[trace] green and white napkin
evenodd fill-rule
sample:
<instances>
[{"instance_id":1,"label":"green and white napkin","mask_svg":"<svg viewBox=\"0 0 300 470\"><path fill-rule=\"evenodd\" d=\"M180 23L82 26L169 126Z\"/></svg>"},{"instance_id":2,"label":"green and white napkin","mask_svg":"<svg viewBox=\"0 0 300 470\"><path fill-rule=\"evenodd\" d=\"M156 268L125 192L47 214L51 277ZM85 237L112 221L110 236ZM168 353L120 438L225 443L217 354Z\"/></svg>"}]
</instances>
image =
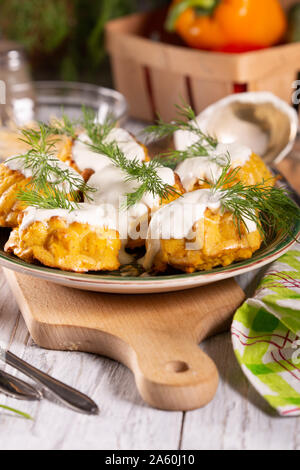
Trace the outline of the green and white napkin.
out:
<instances>
[{"instance_id":1,"label":"green and white napkin","mask_svg":"<svg viewBox=\"0 0 300 470\"><path fill-rule=\"evenodd\" d=\"M232 327L232 340L235 353L244 373L255 388L282 416L300 416L300 246L296 244L288 253L284 255L276 262L272 264L260 284L253 298L249 298L236 313Z\"/></svg>"}]
</instances>

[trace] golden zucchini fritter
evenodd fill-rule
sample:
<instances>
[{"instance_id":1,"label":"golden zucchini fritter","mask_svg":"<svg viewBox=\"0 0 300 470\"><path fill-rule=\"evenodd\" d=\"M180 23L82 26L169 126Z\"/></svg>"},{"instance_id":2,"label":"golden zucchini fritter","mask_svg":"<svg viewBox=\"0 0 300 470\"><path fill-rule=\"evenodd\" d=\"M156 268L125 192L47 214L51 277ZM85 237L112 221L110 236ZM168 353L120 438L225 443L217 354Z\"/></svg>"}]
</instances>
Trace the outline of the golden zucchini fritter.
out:
<instances>
[{"instance_id":1,"label":"golden zucchini fritter","mask_svg":"<svg viewBox=\"0 0 300 470\"><path fill-rule=\"evenodd\" d=\"M25 177L22 172L11 169L3 163L0 166L0 227L16 227L19 213L27 206L17 200L17 193L30 183L30 179ZM15 155L25 154L29 150L29 146L25 142L21 141L22 135L19 131L10 131L3 129L0 132L1 143L0 147L2 155L7 159ZM72 146L72 140L66 136L58 136L54 135L50 138L56 141L52 151L61 161L66 162Z\"/></svg>"},{"instance_id":2,"label":"golden zucchini fritter","mask_svg":"<svg viewBox=\"0 0 300 470\"><path fill-rule=\"evenodd\" d=\"M275 184L275 179L262 159L256 154L252 153L252 154L248 161L244 165L239 167L239 171L237 172L235 181L237 182L240 181L247 185L253 185L261 183L266 180L268 186ZM202 180L198 180L190 190L193 191L200 189L208 188L209 184L206 183Z\"/></svg>"},{"instance_id":3,"label":"golden zucchini fritter","mask_svg":"<svg viewBox=\"0 0 300 470\"><path fill-rule=\"evenodd\" d=\"M17 199L17 196L20 190L30 190L31 175L32 175L31 171L23 167L21 160L8 160L4 163L0 164L0 227L8 227L15 228L18 224L18 215L28 206ZM63 170L67 170L73 173L77 178L77 175L73 169L69 168L67 164L53 157L52 162L57 161L56 165L60 167ZM78 175L80 179L82 178Z\"/></svg>"},{"instance_id":4,"label":"golden zucchini fritter","mask_svg":"<svg viewBox=\"0 0 300 470\"><path fill-rule=\"evenodd\" d=\"M26 178L21 172L12 170L3 164L0 164L0 227L10 227L15 228L18 224L18 217L21 211L27 207L23 203L17 200L17 194L20 190L25 188L29 183L30 179Z\"/></svg>"},{"instance_id":5,"label":"golden zucchini fritter","mask_svg":"<svg viewBox=\"0 0 300 470\"><path fill-rule=\"evenodd\" d=\"M69 162L72 150L73 141L70 137L62 135L61 135L53 137L56 141L54 149L55 155L62 161L68 164L69 164ZM78 171L75 167L74 170Z\"/></svg>"},{"instance_id":6,"label":"golden zucchini fritter","mask_svg":"<svg viewBox=\"0 0 300 470\"><path fill-rule=\"evenodd\" d=\"M160 208L154 208L151 214L150 208L148 211L148 217L146 216L148 222L145 233L141 233L141 237L134 240L129 237L126 247L132 250L144 246L146 238L148 226L151 220L151 217L154 212ZM167 198L163 198L161 202L161 206L168 204L175 200L185 193L184 189L181 183L179 176L174 172L175 181L174 188L176 192L170 194ZM138 224L136 231L139 232L141 231L141 224Z\"/></svg>"},{"instance_id":7,"label":"golden zucchini fritter","mask_svg":"<svg viewBox=\"0 0 300 470\"><path fill-rule=\"evenodd\" d=\"M230 213L214 213L210 209L206 209L205 214L205 218L196 225L196 239L202 247L201 249L186 249L186 244L191 242L184 239L155 240L155 243L159 243L159 248L153 260L149 259L150 253L149 248L154 241L148 239L146 243L147 251L145 261L145 265L150 262L154 271L160 272L164 272L168 265L185 272L190 273L196 271L209 270L218 266L228 266L234 262L250 258L252 257L253 253L259 249L262 243L262 239L258 231L248 233L245 227L242 224L241 237Z\"/></svg>"},{"instance_id":8,"label":"golden zucchini fritter","mask_svg":"<svg viewBox=\"0 0 300 470\"><path fill-rule=\"evenodd\" d=\"M15 155L24 153L28 151L28 145L20 139L22 138L22 134L16 130L11 130L7 128L0 128L0 160L4 160Z\"/></svg>"},{"instance_id":9,"label":"golden zucchini fritter","mask_svg":"<svg viewBox=\"0 0 300 470\"><path fill-rule=\"evenodd\" d=\"M22 154L27 152L31 148L22 140L23 136L20 131L16 130L11 130L3 127L0 131L0 160L5 160L13 156ZM71 152L72 144L72 140L68 136L62 135L51 135L49 139L55 141L54 149L54 153L63 161L67 161Z\"/></svg>"},{"instance_id":10,"label":"golden zucchini fritter","mask_svg":"<svg viewBox=\"0 0 300 470\"><path fill-rule=\"evenodd\" d=\"M22 231L18 228L13 230L8 241L5 246L5 251L12 253L27 262L32 263L37 261L46 266L57 268L67 271L81 272L94 271L108 271L117 270L120 266L118 255L121 247L118 233L114 230L104 228L92 227L88 224L83 224L76 222L69 224L62 218L55 216L45 223L37 221L30 225Z\"/></svg>"},{"instance_id":11,"label":"golden zucchini fritter","mask_svg":"<svg viewBox=\"0 0 300 470\"><path fill-rule=\"evenodd\" d=\"M264 162L261 157L254 153L253 152L250 158L246 163L242 166L237 174L237 179L248 185L254 185L266 181L268 186L275 184L275 179Z\"/></svg>"}]
</instances>

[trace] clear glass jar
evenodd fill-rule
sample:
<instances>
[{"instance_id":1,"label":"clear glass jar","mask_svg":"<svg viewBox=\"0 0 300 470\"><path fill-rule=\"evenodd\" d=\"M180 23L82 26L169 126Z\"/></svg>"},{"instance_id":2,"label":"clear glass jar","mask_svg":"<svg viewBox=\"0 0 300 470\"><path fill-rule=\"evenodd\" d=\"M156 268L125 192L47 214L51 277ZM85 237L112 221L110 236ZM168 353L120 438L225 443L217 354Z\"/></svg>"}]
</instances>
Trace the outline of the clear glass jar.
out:
<instances>
[{"instance_id":1,"label":"clear glass jar","mask_svg":"<svg viewBox=\"0 0 300 470\"><path fill-rule=\"evenodd\" d=\"M21 126L31 121L34 116L34 91L32 83L27 60L22 46L14 42L0 39L0 118L2 126Z\"/></svg>"}]
</instances>

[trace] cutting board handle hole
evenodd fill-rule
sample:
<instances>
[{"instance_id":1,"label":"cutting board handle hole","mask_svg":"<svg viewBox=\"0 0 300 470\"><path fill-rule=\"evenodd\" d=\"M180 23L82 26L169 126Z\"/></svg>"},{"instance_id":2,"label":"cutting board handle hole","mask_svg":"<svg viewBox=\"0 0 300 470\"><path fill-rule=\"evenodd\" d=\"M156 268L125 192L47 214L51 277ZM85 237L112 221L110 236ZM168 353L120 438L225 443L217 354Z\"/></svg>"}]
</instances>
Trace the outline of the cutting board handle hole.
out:
<instances>
[{"instance_id":1,"label":"cutting board handle hole","mask_svg":"<svg viewBox=\"0 0 300 470\"><path fill-rule=\"evenodd\" d=\"M181 373L185 372L189 370L189 367L187 363L183 361L171 361L167 363L166 366L167 371L177 373Z\"/></svg>"}]
</instances>

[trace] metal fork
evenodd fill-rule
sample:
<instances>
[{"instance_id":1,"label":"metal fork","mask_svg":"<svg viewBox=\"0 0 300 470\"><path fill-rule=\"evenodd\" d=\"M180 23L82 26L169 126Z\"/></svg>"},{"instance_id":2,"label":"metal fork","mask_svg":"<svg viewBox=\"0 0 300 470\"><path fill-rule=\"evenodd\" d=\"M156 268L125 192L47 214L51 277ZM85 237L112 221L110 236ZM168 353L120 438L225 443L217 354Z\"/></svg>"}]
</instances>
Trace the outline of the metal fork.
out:
<instances>
[{"instance_id":1,"label":"metal fork","mask_svg":"<svg viewBox=\"0 0 300 470\"><path fill-rule=\"evenodd\" d=\"M99 413L99 409L95 402L85 395L71 387L59 381L22 360L9 351L2 350L2 353L0 350L0 358L7 364L18 370L28 377L40 384L54 395L61 401L66 404L71 408L82 413L94 415Z\"/></svg>"}]
</instances>

